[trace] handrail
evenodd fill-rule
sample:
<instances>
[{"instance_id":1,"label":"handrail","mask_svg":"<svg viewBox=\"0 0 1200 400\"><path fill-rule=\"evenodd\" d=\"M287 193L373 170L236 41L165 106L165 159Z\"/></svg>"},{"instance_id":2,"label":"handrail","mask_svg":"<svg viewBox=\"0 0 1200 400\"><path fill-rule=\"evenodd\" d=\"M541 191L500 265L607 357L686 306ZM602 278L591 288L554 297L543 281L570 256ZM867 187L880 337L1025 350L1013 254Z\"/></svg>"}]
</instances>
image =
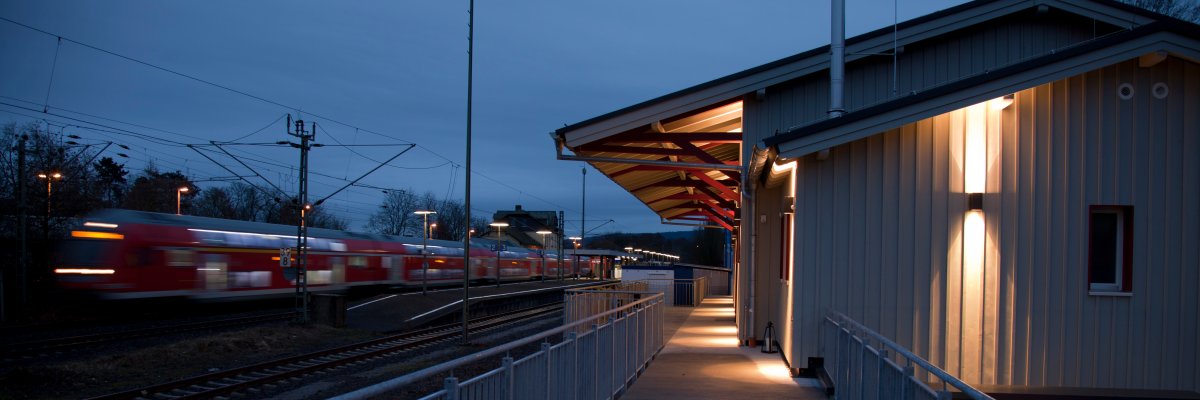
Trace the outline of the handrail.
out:
<instances>
[{"instance_id":1,"label":"handrail","mask_svg":"<svg viewBox=\"0 0 1200 400\"><path fill-rule=\"evenodd\" d=\"M336 396L331 398L338 400L365 399L379 397L390 391L427 379L447 370L451 370L457 368L511 351L513 349L538 341L555 334L560 334L584 324L645 304L664 301L664 295L660 293L653 293L639 292L650 296L635 302L571 323L511 342L436 365L351 392Z\"/></svg>"},{"instance_id":2,"label":"handrail","mask_svg":"<svg viewBox=\"0 0 1200 400\"><path fill-rule=\"evenodd\" d=\"M915 363L927 371L931 373L973 399L978 400L996 400L990 396L974 388L945 371L937 367L903 347L841 313L836 311L829 311L829 315L833 316L841 320L840 324L826 315L825 319L837 325L849 325L856 332L864 333L908 360Z\"/></svg>"}]
</instances>

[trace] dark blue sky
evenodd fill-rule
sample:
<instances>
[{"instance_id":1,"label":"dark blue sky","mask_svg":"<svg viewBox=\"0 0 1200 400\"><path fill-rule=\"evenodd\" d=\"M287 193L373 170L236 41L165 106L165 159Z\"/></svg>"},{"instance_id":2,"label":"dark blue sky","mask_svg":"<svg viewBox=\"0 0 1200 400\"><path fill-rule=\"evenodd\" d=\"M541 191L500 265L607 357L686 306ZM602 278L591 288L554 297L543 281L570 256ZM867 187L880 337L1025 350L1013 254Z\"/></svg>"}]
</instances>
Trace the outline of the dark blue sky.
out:
<instances>
[{"instance_id":1,"label":"dark blue sky","mask_svg":"<svg viewBox=\"0 0 1200 400\"><path fill-rule=\"evenodd\" d=\"M165 2L161 1L8 1L0 3L0 16L79 41L388 136L383 137L318 118L318 143L395 144L407 141L420 145L363 181L377 186L463 197L463 171L447 163L464 161L467 0L410 2L224 1ZM581 162L556 161L549 132L568 124L829 43L828 1L495 1L479 0L476 5L473 213L480 214L521 204L527 209L567 210L568 230L578 230ZM271 142L286 139L282 121L270 124L287 112L297 112L170 74L64 41L59 50L48 102L50 111L183 143L232 140L269 126L242 141ZM40 109L46 100L57 39L0 20L0 101ZM587 225L616 220L597 231L667 231L679 228L658 224L658 216L594 169L588 175ZM64 131L95 141L114 141L131 146L131 171L153 161L161 170L181 170L199 179L231 175L188 149L119 134L68 127ZM384 160L400 149L396 147L357 148L361 156L340 148L322 148L312 152L312 171L334 177L312 176L313 197L322 196L375 165L363 157ZM241 148L255 169L288 190L296 187L288 177L299 158L293 149ZM851 36L893 23L893 1L847 1L847 34ZM331 208L358 230L380 201L381 191L356 187L330 200ZM899 1L901 21L952 6L962 1ZM0 105L0 122L32 120L36 113ZM44 116L50 121L70 122L60 117ZM96 117L141 125L130 126Z\"/></svg>"}]
</instances>

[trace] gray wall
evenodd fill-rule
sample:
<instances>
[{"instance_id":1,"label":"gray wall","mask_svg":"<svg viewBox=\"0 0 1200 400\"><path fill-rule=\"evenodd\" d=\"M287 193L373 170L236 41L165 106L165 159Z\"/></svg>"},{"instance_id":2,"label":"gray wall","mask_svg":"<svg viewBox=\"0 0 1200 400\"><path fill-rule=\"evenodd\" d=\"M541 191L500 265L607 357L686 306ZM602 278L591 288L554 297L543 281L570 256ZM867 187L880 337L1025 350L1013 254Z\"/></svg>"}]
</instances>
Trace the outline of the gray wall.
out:
<instances>
[{"instance_id":1,"label":"gray wall","mask_svg":"<svg viewBox=\"0 0 1200 400\"><path fill-rule=\"evenodd\" d=\"M975 376L974 383L995 384L1200 390L1200 351L1197 321L1200 309L1200 65L1173 57L1151 68L1142 68L1133 60L1017 93L1015 103L1000 114L1000 135L992 135L999 152L990 168L985 206L988 241L982 338L965 338L961 333L960 235L966 202L961 190L961 168L952 149L961 146L962 117L949 113L831 149L830 159L801 158L798 170L793 286L796 327L786 354L795 367L804 367L807 357L818 356L820 320L829 309L841 311L958 375ZM1090 204L1118 204L1134 206L1133 297L1098 297L1087 294L1087 211ZM761 227L758 272L777 280L772 261L771 224ZM747 102L747 126L758 124L778 106L771 97L764 103ZM762 190L757 215L779 210L764 203L783 197ZM1166 100L1151 96L1151 86L1164 81L1171 90ZM1132 100L1119 100L1117 85L1128 82L1136 89ZM974 346L983 352L974 364L959 351ZM759 288L778 296L763 279Z\"/></svg>"}]
</instances>

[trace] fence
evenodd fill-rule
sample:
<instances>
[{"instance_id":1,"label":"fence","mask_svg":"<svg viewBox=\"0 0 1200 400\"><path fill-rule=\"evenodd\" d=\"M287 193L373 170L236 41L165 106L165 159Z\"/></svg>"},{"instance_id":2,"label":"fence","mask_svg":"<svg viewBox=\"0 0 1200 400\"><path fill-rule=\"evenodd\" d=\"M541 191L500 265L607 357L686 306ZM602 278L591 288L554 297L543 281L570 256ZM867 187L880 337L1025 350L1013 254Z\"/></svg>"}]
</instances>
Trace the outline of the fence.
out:
<instances>
[{"instance_id":1,"label":"fence","mask_svg":"<svg viewBox=\"0 0 1200 400\"><path fill-rule=\"evenodd\" d=\"M648 290L649 285L644 281L633 281L585 287L577 289L568 289L564 291L564 323L567 324L585 319L595 315L619 308L637 301L653 293ZM576 329L580 334L589 327L581 326Z\"/></svg>"},{"instance_id":2,"label":"fence","mask_svg":"<svg viewBox=\"0 0 1200 400\"><path fill-rule=\"evenodd\" d=\"M613 399L630 385L666 343L663 333L664 295L657 293L643 293L643 299L528 337L339 396L334 399L364 399L380 397L393 390L460 368L470 368L492 357L503 355L500 367L473 378L461 382L453 376L444 379L444 388L422 398L426 400L515 399ZM543 342L539 350L518 360L509 356L510 351L539 341ZM548 341L557 335L564 335L560 343L552 344ZM576 329L582 326L588 327L581 334Z\"/></svg>"},{"instance_id":3,"label":"fence","mask_svg":"<svg viewBox=\"0 0 1200 400\"><path fill-rule=\"evenodd\" d=\"M698 306L709 293L709 281L707 277L702 277L695 279L648 279L644 281L648 284L649 291L664 293L668 304L674 306Z\"/></svg>"},{"instance_id":4,"label":"fence","mask_svg":"<svg viewBox=\"0 0 1200 400\"><path fill-rule=\"evenodd\" d=\"M991 400L991 397L970 386L893 342L840 313L832 312L824 318L824 333L822 339L822 349L826 370L833 381L837 398L844 400L868 399L937 400L949 400L951 396L948 386L952 386L970 398L978 400ZM928 383L917 376L933 378L939 382Z\"/></svg>"},{"instance_id":5,"label":"fence","mask_svg":"<svg viewBox=\"0 0 1200 400\"><path fill-rule=\"evenodd\" d=\"M720 270L704 268L693 268L693 276L697 278L708 278L708 283L707 296L726 295L731 295L730 286L730 270Z\"/></svg>"}]
</instances>

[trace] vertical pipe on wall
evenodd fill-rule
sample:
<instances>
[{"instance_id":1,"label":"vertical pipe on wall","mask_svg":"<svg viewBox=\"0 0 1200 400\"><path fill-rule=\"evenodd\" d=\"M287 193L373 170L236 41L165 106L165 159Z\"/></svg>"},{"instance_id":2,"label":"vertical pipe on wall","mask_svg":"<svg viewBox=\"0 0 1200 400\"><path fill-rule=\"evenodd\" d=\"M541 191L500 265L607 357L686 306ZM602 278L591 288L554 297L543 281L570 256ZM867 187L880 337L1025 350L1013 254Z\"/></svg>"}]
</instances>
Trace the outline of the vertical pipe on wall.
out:
<instances>
[{"instance_id":1,"label":"vertical pipe on wall","mask_svg":"<svg viewBox=\"0 0 1200 400\"><path fill-rule=\"evenodd\" d=\"M845 49L845 32L844 28L845 20L845 0L831 0L831 42L830 49L831 53L830 72L830 108L828 113L831 118L838 117L844 114L844 79Z\"/></svg>"}]
</instances>

